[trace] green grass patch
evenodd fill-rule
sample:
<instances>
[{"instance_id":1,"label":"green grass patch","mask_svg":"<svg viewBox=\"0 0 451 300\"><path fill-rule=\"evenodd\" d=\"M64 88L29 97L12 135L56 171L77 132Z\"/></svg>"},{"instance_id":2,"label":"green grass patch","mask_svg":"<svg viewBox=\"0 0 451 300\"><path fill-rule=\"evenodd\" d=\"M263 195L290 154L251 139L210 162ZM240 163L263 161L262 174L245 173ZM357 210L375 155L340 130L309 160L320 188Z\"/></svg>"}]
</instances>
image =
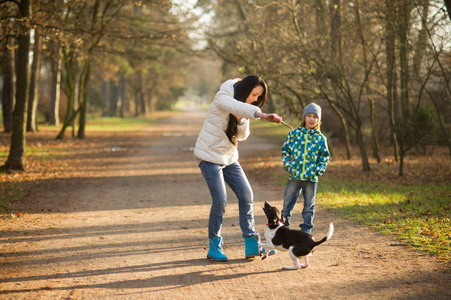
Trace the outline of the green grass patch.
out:
<instances>
[{"instance_id":1,"label":"green grass patch","mask_svg":"<svg viewBox=\"0 0 451 300\"><path fill-rule=\"evenodd\" d=\"M168 117L177 113L178 112L169 112L167 113L163 113L157 114L151 117L122 117L124 118L116 117L100 117L88 119L86 123L86 130L96 132L124 132L139 131L144 130L151 124L155 122L164 117Z\"/></svg>"},{"instance_id":2,"label":"green grass patch","mask_svg":"<svg viewBox=\"0 0 451 300\"><path fill-rule=\"evenodd\" d=\"M434 254L445 262L451 261L451 190L449 185L404 185L396 183L370 181L342 180L325 176L320 179L317 196L319 204L339 216L348 219L386 234L391 234L395 235L412 248L421 251ZM278 173L274 181L280 186L286 186L287 174Z\"/></svg>"},{"instance_id":3,"label":"green grass patch","mask_svg":"<svg viewBox=\"0 0 451 300\"><path fill-rule=\"evenodd\" d=\"M181 113L178 111L159 111L151 113L149 116L137 117L105 117L90 115L87 117L86 126L86 132L128 132L145 130L149 125L163 118L174 116ZM61 129L63 125L55 126L42 123L38 125L38 129L44 131L50 131L55 132L55 136ZM75 126L75 130L78 130L78 118ZM70 125L65 132L69 132L72 128Z\"/></svg>"},{"instance_id":4,"label":"green grass patch","mask_svg":"<svg viewBox=\"0 0 451 300\"><path fill-rule=\"evenodd\" d=\"M409 186L374 182L352 181L344 181L331 178L322 178L318 194L321 204L339 215L353 220L382 232L397 235L408 244L419 250L436 254L448 261L451 257L450 253L451 229L449 225L451 221L450 214L451 206L449 186Z\"/></svg>"},{"instance_id":5,"label":"green grass patch","mask_svg":"<svg viewBox=\"0 0 451 300\"><path fill-rule=\"evenodd\" d=\"M57 152L61 152L65 151L63 149L53 148L38 146L28 146L25 151L26 157L30 157L31 156L35 158L36 159L44 161L49 161L53 159L57 153Z\"/></svg>"},{"instance_id":6,"label":"green grass patch","mask_svg":"<svg viewBox=\"0 0 451 300\"><path fill-rule=\"evenodd\" d=\"M33 145L27 145L25 151L25 158L33 157L33 159L38 160L44 162L48 162L54 160L58 155L62 155L69 150L62 148L58 148L49 146ZM4 150L0 150L0 160L4 160L5 162L9 155L9 148Z\"/></svg>"}]
</instances>

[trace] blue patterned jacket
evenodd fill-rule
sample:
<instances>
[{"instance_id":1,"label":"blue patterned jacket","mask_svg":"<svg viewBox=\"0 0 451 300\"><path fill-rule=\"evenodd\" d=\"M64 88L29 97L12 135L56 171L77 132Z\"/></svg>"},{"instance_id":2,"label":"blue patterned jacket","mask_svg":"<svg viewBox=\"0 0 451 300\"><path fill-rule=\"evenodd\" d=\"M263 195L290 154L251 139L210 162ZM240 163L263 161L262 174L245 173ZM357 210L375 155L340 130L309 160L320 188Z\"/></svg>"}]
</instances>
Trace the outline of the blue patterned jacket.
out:
<instances>
[{"instance_id":1,"label":"blue patterned jacket","mask_svg":"<svg viewBox=\"0 0 451 300\"><path fill-rule=\"evenodd\" d=\"M327 139L319 130L311 129L309 130L304 127L298 127L289 133L285 142L282 147L282 160L284 168L289 174L289 179L296 179L305 181L318 182L318 177L322 175L325 172L330 155L327 144Z\"/></svg>"}]
</instances>

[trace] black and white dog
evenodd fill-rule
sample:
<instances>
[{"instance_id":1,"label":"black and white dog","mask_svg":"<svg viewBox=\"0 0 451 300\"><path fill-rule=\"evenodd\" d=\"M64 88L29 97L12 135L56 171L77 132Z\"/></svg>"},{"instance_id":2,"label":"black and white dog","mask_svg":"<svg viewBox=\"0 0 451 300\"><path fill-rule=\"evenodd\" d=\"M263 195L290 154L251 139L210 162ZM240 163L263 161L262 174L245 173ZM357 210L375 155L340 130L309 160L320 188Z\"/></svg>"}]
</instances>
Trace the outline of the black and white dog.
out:
<instances>
[{"instance_id":1,"label":"black and white dog","mask_svg":"<svg viewBox=\"0 0 451 300\"><path fill-rule=\"evenodd\" d=\"M271 249L275 249L283 251L288 251L294 263L293 267L289 266L283 268L293 270L309 267L308 257L312 254L313 248L330 239L334 231L334 227L332 223L330 223L327 235L320 241L316 242L311 235L300 230L292 230L284 226L284 219L277 208L272 206L267 202L265 202L263 210L268 219L267 227L264 235L267 243L260 243L259 247L267 249L266 250L261 259L266 259L266 255ZM305 264L301 264L297 258L305 258Z\"/></svg>"}]
</instances>

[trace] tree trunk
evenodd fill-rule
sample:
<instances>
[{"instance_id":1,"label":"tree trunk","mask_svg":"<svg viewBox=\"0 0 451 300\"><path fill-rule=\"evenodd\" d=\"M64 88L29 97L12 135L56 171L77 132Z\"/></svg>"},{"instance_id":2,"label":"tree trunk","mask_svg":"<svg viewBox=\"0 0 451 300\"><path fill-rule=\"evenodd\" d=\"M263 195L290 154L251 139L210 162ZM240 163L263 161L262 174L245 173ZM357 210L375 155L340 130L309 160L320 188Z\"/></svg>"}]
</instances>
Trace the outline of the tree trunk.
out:
<instances>
[{"instance_id":1,"label":"tree trunk","mask_svg":"<svg viewBox=\"0 0 451 300\"><path fill-rule=\"evenodd\" d=\"M408 51L408 31L410 16L410 0L403 0L398 3L400 24L399 29L400 49L399 53L400 57L400 79L401 89L400 93L401 97L400 101L402 110L400 116L401 120L400 124L406 124L410 119L411 112L410 111L410 103L408 87L409 78ZM405 155L405 140L407 132L404 129L402 133L398 131L397 136L400 149L400 153L401 157L399 173L400 177L404 174L403 169L404 164L403 159Z\"/></svg>"},{"instance_id":2,"label":"tree trunk","mask_svg":"<svg viewBox=\"0 0 451 300\"><path fill-rule=\"evenodd\" d=\"M20 171L24 171L23 160L26 144L26 138L25 131L28 96L28 87L29 83L28 76L28 59L30 44L30 28L20 28L22 29L17 37L18 50L17 71L16 94L16 101L13 114L13 125L11 137L11 145L8 158L4 165L0 169L2 171L10 171L15 170ZM30 16L31 5L29 0L23 0L18 4L20 16L22 20L27 20Z\"/></svg>"},{"instance_id":3,"label":"tree trunk","mask_svg":"<svg viewBox=\"0 0 451 300\"><path fill-rule=\"evenodd\" d=\"M341 40L341 35L340 28L341 24L340 5L341 0L332 0L330 3L331 22L330 23L331 49L330 58L337 58L341 59L342 55Z\"/></svg>"},{"instance_id":4,"label":"tree trunk","mask_svg":"<svg viewBox=\"0 0 451 300\"><path fill-rule=\"evenodd\" d=\"M86 117L87 113L88 100L87 98L88 86L90 75L90 70L93 48L96 43L94 42L91 46L87 52L85 61L80 78L79 91L79 111L80 109L79 127L77 137L79 139L85 138ZM97 16L100 3L100 0L96 0L93 9L92 19L91 26L91 35L94 31L95 25L97 21ZM99 43L100 37L97 40Z\"/></svg>"},{"instance_id":5,"label":"tree trunk","mask_svg":"<svg viewBox=\"0 0 451 300\"><path fill-rule=\"evenodd\" d=\"M103 77L102 79L102 93L104 102L103 103L103 111L102 115L104 116L108 116L109 110L109 90L108 83Z\"/></svg>"},{"instance_id":6,"label":"tree trunk","mask_svg":"<svg viewBox=\"0 0 451 300\"><path fill-rule=\"evenodd\" d=\"M335 112L339 118L340 121L342 125L344 137L345 138L346 156L347 160L351 159L352 156L351 151L351 147L349 137L349 132L347 124L345 119L343 115L338 109L334 103L329 102L332 108Z\"/></svg>"},{"instance_id":7,"label":"tree trunk","mask_svg":"<svg viewBox=\"0 0 451 300\"><path fill-rule=\"evenodd\" d=\"M317 32L321 39L317 39L317 46L318 50L324 46L320 43L324 40L322 39L327 39L328 31L327 33L326 9L324 5L323 0L315 0L315 4L316 10L315 8L316 17L315 22L316 20L316 26Z\"/></svg>"},{"instance_id":8,"label":"tree trunk","mask_svg":"<svg viewBox=\"0 0 451 300\"><path fill-rule=\"evenodd\" d=\"M404 149L403 144L404 143L400 142L400 152L399 167L399 171L398 175L401 176L405 175L404 174Z\"/></svg>"},{"instance_id":9,"label":"tree trunk","mask_svg":"<svg viewBox=\"0 0 451 300\"><path fill-rule=\"evenodd\" d=\"M376 112L375 106L373 98L370 95L368 98L371 118L371 128L373 147L373 156L377 161L377 163L380 163L381 161L379 148L378 133L377 129Z\"/></svg>"},{"instance_id":10,"label":"tree trunk","mask_svg":"<svg viewBox=\"0 0 451 300\"><path fill-rule=\"evenodd\" d=\"M155 106L158 101L158 99L156 99L155 95L152 90L153 89L148 89L147 92L146 96L147 100L148 112L151 113L155 110Z\"/></svg>"},{"instance_id":11,"label":"tree trunk","mask_svg":"<svg viewBox=\"0 0 451 300\"><path fill-rule=\"evenodd\" d=\"M2 54L2 64L3 78L2 101L2 110L3 118L4 132L9 133L12 131L13 123L14 98L15 92L15 80L14 51L8 47L7 43Z\"/></svg>"},{"instance_id":12,"label":"tree trunk","mask_svg":"<svg viewBox=\"0 0 451 300\"><path fill-rule=\"evenodd\" d=\"M109 97L109 111L108 115L112 117L115 116L117 116L117 112L119 97L119 91L118 86L114 80L112 79L110 79L109 84L109 90L110 88Z\"/></svg>"},{"instance_id":13,"label":"tree trunk","mask_svg":"<svg viewBox=\"0 0 451 300\"><path fill-rule=\"evenodd\" d=\"M71 125L77 114L78 110L76 112L74 107L75 103L76 95L76 81L77 75L74 71L70 64L70 58L71 54L67 52L67 49L63 48L62 51L62 57L64 65L66 72L66 83L68 92L67 95L68 100L67 101L66 115L65 116L62 127L56 138L59 139L63 139L67 127Z\"/></svg>"},{"instance_id":14,"label":"tree trunk","mask_svg":"<svg viewBox=\"0 0 451 300\"><path fill-rule=\"evenodd\" d=\"M62 73L62 68L61 47L58 45L56 45L54 53L56 58L52 64L52 77L53 79L51 85L51 96L50 103L49 120L49 124L52 125L59 126L60 121L59 116L60 91L61 87Z\"/></svg>"},{"instance_id":15,"label":"tree trunk","mask_svg":"<svg viewBox=\"0 0 451 300\"><path fill-rule=\"evenodd\" d=\"M399 53L400 59L400 88L402 116L403 120L408 120L410 117L410 106L408 84L409 86L409 78L408 51L408 29L410 17L410 0L403 0L398 3L400 15L399 16L400 22L399 31L400 49Z\"/></svg>"},{"instance_id":16,"label":"tree trunk","mask_svg":"<svg viewBox=\"0 0 451 300\"><path fill-rule=\"evenodd\" d=\"M143 80L142 75L143 74L139 73L139 96L138 100L139 100L140 111L141 115L146 115L147 112L146 107L144 91L143 84Z\"/></svg>"},{"instance_id":17,"label":"tree trunk","mask_svg":"<svg viewBox=\"0 0 451 300\"><path fill-rule=\"evenodd\" d=\"M431 99L434 106L435 107L438 118L438 122L443 135L445 137L445 141L444 141L448 148L449 154L451 157L451 136L448 134L444 118L441 115L440 109L436 101L433 96L430 96Z\"/></svg>"},{"instance_id":18,"label":"tree trunk","mask_svg":"<svg viewBox=\"0 0 451 300\"><path fill-rule=\"evenodd\" d=\"M386 84L387 90L388 112L391 135L394 151L394 155L395 161L398 161L398 144L395 127L395 108L396 90L395 61L395 19L394 8L391 1L387 0L386 3L386 57L387 70L386 72L387 82Z\"/></svg>"},{"instance_id":19,"label":"tree trunk","mask_svg":"<svg viewBox=\"0 0 451 300\"><path fill-rule=\"evenodd\" d=\"M74 99L73 110L75 115L74 116L71 120L70 124L72 132L71 131L71 136L73 137L77 136L75 134L75 120L78 114L81 111L80 106L80 80L81 74L77 72L77 76L74 80Z\"/></svg>"},{"instance_id":20,"label":"tree trunk","mask_svg":"<svg viewBox=\"0 0 451 300\"><path fill-rule=\"evenodd\" d=\"M37 129L37 108L39 96L39 85L40 71L41 49L41 39L38 28L36 29L34 38L35 40L33 48L33 60L31 68L31 74L29 87L28 106L27 125L26 130L30 132L35 132Z\"/></svg>"},{"instance_id":21,"label":"tree trunk","mask_svg":"<svg viewBox=\"0 0 451 300\"><path fill-rule=\"evenodd\" d=\"M125 74L121 74L120 81L120 91L119 96L120 94L120 116L121 118L124 117L124 111L126 107L126 79L124 75Z\"/></svg>"},{"instance_id":22,"label":"tree trunk","mask_svg":"<svg viewBox=\"0 0 451 300\"><path fill-rule=\"evenodd\" d=\"M63 122L63 123L62 127L56 138L59 139L63 139L64 137L65 132L68 126L70 126L78 113L78 109L76 112L74 109L73 102L74 104L75 95L75 91L72 87L72 89L69 89L68 101L67 102L66 116Z\"/></svg>"},{"instance_id":23,"label":"tree trunk","mask_svg":"<svg viewBox=\"0 0 451 300\"><path fill-rule=\"evenodd\" d=\"M133 116L138 117L139 115L139 91L135 91L135 95L134 99L135 103L135 115Z\"/></svg>"},{"instance_id":24,"label":"tree trunk","mask_svg":"<svg viewBox=\"0 0 451 300\"><path fill-rule=\"evenodd\" d=\"M356 26L360 40L362 48L363 58L363 65L365 72L365 77L368 78L365 83L365 87L368 95L367 97L370 110L371 122L371 130L373 146L373 157L376 158L377 162L380 163L379 147L377 130L376 121L376 115L372 89L371 82L371 78L370 74L371 70L368 60L368 55L367 42L365 38L364 29L364 25L361 21L360 14L359 0L356 0L354 6L356 18Z\"/></svg>"},{"instance_id":25,"label":"tree trunk","mask_svg":"<svg viewBox=\"0 0 451 300\"><path fill-rule=\"evenodd\" d=\"M84 65L83 71L82 75L80 79L80 94L79 92L80 98L80 113L79 126L77 136L78 139L82 139L85 138L86 117L87 111L87 104L88 106L87 96L88 84L90 76L91 53L89 53Z\"/></svg>"},{"instance_id":26,"label":"tree trunk","mask_svg":"<svg viewBox=\"0 0 451 300\"><path fill-rule=\"evenodd\" d=\"M415 48L414 61L414 71L418 78L421 73L421 67L425 53L427 45L428 38L427 33L427 23L429 12L429 8L430 4L429 0L423 0L421 3L422 8L421 17L421 25L422 25L421 29L418 33L418 37Z\"/></svg>"},{"instance_id":27,"label":"tree trunk","mask_svg":"<svg viewBox=\"0 0 451 300\"><path fill-rule=\"evenodd\" d=\"M341 19L340 8L341 0L334 0L330 2L330 19L331 17L330 26L330 51L329 56L333 64L333 68L332 68L334 75L337 79L337 80L341 80L341 75L339 71L341 63L342 56L341 33ZM344 117L337 107L333 102L329 101L329 103L337 115L342 125L345 139L346 155L347 159L351 159L352 155L351 150L348 127Z\"/></svg>"},{"instance_id":28,"label":"tree trunk","mask_svg":"<svg viewBox=\"0 0 451 300\"><path fill-rule=\"evenodd\" d=\"M361 128L361 124L358 124L356 128L356 137L359 148L361 153L362 163L362 167L363 171L370 171L370 165L368 160L368 156L367 154L365 145Z\"/></svg>"}]
</instances>

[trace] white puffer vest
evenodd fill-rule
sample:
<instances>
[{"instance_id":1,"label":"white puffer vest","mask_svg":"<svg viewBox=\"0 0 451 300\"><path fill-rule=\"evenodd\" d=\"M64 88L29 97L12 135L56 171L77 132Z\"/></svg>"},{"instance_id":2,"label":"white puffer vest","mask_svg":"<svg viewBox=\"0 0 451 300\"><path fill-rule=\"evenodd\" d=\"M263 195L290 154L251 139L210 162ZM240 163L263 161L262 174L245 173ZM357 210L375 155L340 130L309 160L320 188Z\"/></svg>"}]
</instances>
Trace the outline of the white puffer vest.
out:
<instances>
[{"instance_id":1,"label":"white puffer vest","mask_svg":"<svg viewBox=\"0 0 451 300\"><path fill-rule=\"evenodd\" d=\"M261 112L260 107L234 100L234 89L233 85L241 79L237 78L228 80L221 85L219 90L216 94L207 114L206 119L200 132L195 145L194 154L198 159L209 162L222 165L230 165L238 160L238 152L237 147L230 142L225 132L229 118L229 113L241 118L243 118L238 126L237 141L246 140L250 133L249 124L249 119L255 119L255 112Z\"/></svg>"}]
</instances>

